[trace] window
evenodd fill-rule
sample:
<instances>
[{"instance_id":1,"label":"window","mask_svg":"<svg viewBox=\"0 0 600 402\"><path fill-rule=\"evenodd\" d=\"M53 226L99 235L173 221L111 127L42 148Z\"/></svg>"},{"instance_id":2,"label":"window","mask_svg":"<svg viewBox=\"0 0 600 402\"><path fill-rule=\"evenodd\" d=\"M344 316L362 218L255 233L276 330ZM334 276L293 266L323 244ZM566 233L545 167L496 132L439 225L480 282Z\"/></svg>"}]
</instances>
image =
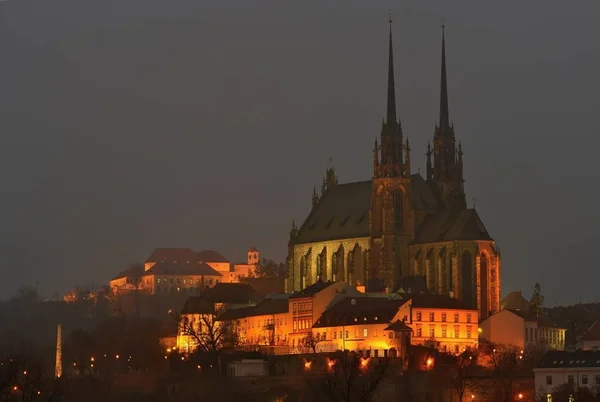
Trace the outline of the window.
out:
<instances>
[{"instance_id":1,"label":"window","mask_svg":"<svg viewBox=\"0 0 600 402\"><path fill-rule=\"evenodd\" d=\"M446 326L443 326L442 329L442 338L446 338L447 336L447 330Z\"/></svg>"},{"instance_id":2,"label":"window","mask_svg":"<svg viewBox=\"0 0 600 402\"><path fill-rule=\"evenodd\" d=\"M355 329L355 338L358 338L359 336L359 329Z\"/></svg>"},{"instance_id":3,"label":"window","mask_svg":"<svg viewBox=\"0 0 600 402\"><path fill-rule=\"evenodd\" d=\"M348 338L349 336L349 332L347 329L345 332L345 338Z\"/></svg>"},{"instance_id":4,"label":"window","mask_svg":"<svg viewBox=\"0 0 600 402\"><path fill-rule=\"evenodd\" d=\"M429 329L429 334L430 338L434 338L435 331L434 330L435 327L434 326L430 326Z\"/></svg>"},{"instance_id":5,"label":"window","mask_svg":"<svg viewBox=\"0 0 600 402\"><path fill-rule=\"evenodd\" d=\"M337 331L333 331L333 339L337 339Z\"/></svg>"},{"instance_id":6,"label":"window","mask_svg":"<svg viewBox=\"0 0 600 402\"><path fill-rule=\"evenodd\" d=\"M431 312L429 314L429 321L432 322L434 321L434 314L435 313Z\"/></svg>"},{"instance_id":7,"label":"window","mask_svg":"<svg viewBox=\"0 0 600 402\"><path fill-rule=\"evenodd\" d=\"M471 323L471 315L472 314L468 313L466 318L467 323Z\"/></svg>"},{"instance_id":8,"label":"window","mask_svg":"<svg viewBox=\"0 0 600 402\"><path fill-rule=\"evenodd\" d=\"M293 330L296 331L297 329L297 320L294 319L293 322Z\"/></svg>"},{"instance_id":9,"label":"window","mask_svg":"<svg viewBox=\"0 0 600 402\"><path fill-rule=\"evenodd\" d=\"M572 375L568 375L568 382L570 385L574 385L574 376Z\"/></svg>"},{"instance_id":10,"label":"window","mask_svg":"<svg viewBox=\"0 0 600 402\"><path fill-rule=\"evenodd\" d=\"M293 303L293 313L296 313L297 309L296 308L296 303Z\"/></svg>"},{"instance_id":11,"label":"window","mask_svg":"<svg viewBox=\"0 0 600 402\"><path fill-rule=\"evenodd\" d=\"M365 329L363 329L363 337L367 337L368 335L368 331L365 327Z\"/></svg>"},{"instance_id":12,"label":"window","mask_svg":"<svg viewBox=\"0 0 600 402\"><path fill-rule=\"evenodd\" d=\"M446 313L442 313L441 316L441 320L442 322L446 322Z\"/></svg>"},{"instance_id":13,"label":"window","mask_svg":"<svg viewBox=\"0 0 600 402\"><path fill-rule=\"evenodd\" d=\"M392 339L393 337L393 333L391 332L389 332L389 339Z\"/></svg>"},{"instance_id":14,"label":"window","mask_svg":"<svg viewBox=\"0 0 600 402\"><path fill-rule=\"evenodd\" d=\"M471 326L467 326L467 338L471 338Z\"/></svg>"},{"instance_id":15,"label":"window","mask_svg":"<svg viewBox=\"0 0 600 402\"><path fill-rule=\"evenodd\" d=\"M459 336L459 327L460 326L456 325L454 327L454 338L458 338Z\"/></svg>"},{"instance_id":16,"label":"window","mask_svg":"<svg viewBox=\"0 0 600 402\"><path fill-rule=\"evenodd\" d=\"M416 321L421 321L422 319L422 314L419 310L416 314Z\"/></svg>"},{"instance_id":17,"label":"window","mask_svg":"<svg viewBox=\"0 0 600 402\"><path fill-rule=\"evenodd\" d=\"M588 384L588 375L582 375L582 384Z\"/></svg>"},{"instance_id":18,"label":"window","mask_svg":"<svg viewBox=\"0 0 600 402\"><path fill-rule=\"evenodd\" d=\"M459 315L458 313L454 313L454 322L459 322Z\"/></svg>"},{"instance_id":19,"label":"window","mask_svg":"<svg viewBox=\"0 0 600 402\"><path fill-rule=\"evenodd\" d=\"M547 376L546 377L546 385L551 385L553 384L552 377L553 376L549 375Z\"/></svg>"},{"instance_id":20,"label":"window","mask_svg":"<svg viewBox=\"0 0 600 402\"><path fill-rule=\"evenodd\" d=\"M422 330L421 326L418 326L417 329L417 334L416 336L418 337L422 337Z\"/></svg>"},{"instance_id":21,"label":"window","mask_svg":"<svg viewBox=\"0 0 600 402\"><path fill-rule=\"evenodd\" d=\"M377 332L376 328L373 332L373 336L376 337L377 337Z\"/></svg>"}]
</instances>

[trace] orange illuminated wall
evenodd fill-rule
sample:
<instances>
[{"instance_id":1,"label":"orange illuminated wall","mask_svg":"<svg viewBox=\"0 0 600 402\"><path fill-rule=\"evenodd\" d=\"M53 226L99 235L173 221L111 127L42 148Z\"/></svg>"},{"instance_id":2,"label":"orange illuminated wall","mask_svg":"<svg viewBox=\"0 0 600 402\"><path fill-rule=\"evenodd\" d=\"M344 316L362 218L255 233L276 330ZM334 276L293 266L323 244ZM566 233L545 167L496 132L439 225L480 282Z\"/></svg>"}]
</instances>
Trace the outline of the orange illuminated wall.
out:
<instances>
[{"instance_id":1,"label":"orange illuminated wall","mask_svg":"<svg viewBox=\"0 0 600 402\"><path fill-rule=\"evenodd\" d=\"M441 351L451 353L459 353L463 351L467 348L476 346L478 342L478 312L476 309L472 310L441 308L424 308L412 307L410 302L400 306L399 316L410 318L406 323L412 330L412 344L434 347Z\"/></svg>"}]
</instances>

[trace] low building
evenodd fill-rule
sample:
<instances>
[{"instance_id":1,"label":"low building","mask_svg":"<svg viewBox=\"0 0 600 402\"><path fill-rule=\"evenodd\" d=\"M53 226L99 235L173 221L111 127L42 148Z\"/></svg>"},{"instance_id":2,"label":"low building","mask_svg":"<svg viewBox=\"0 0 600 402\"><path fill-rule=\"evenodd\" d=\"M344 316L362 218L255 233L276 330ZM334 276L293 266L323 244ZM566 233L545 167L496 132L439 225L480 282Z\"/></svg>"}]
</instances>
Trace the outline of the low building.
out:
<instances>
[{"instance_id":1,"label":"low building","mask_svg":"<svg viewBox=\"0 0 600 402\"><path fill-rule=\"evenodd\" d=\"M184 305L178 318L177 348L184 353L191 353L198 348L201 340L206 340L211 348L219 348L221 343L226 341L225 336L222 330L224 322L219 320L220 315L230 310L256 305L260 300L252 287L246 284L236 283L220 283L206 290L202 295L189 298Z\"/></svg>"},{"instance_id":2,"label":"low building","mask_svg":"<svg viewBox=\"0 0 600 402\"><path fill-rule=\"evenodd\" d=\"M519 310L505 309L489 317L480 324L480 337L486 341L496 344L510 345L522 349L534 346L545 347L552 350L564 350L566 329L554 326L547 322L547 320L543 320Z\"/></svg>"},{"instance_id":3,"label":"low building","mask_svg":"<svg viewBox=\"0 0 600 402\"><path fill-rule=\"evenodd\" d=\"M228 363L227 368L227 375L231 377L250 376L266 376L268 372L267 362L263 360L259 359L243 359L241 360Z\"/></svg>"},{"instance_id":4,"label":"low building","mask_svg":"<svg viewBox=\"0 0 600 402\"><path fill-rule=\"evenodd\" d=\"M339 350L347 350L357 352L376 357L394 357L405 358L410 344L412 330L402 321L403 317L399 317L399 309L401 305L407 303L407 300L383 298L363 297L347 297L326 310L312 327L312 333L315 351L320 352L333 352Z\"/></svg>"},{"instance_id":5,"label":"low building","mask_svg":"<svg viewBox=\"0 0 600 402\"><path fill-rule=\"evenodd\" d=\"M478 345L478 310L468 306L460 300L445 295L427 294L414 294L406 297L407 302L400 306L398 315L412 330L412 344L435 348L445 353L460 353L466 349Z\"/></svg>"},{"instance_id":6,"label":"low building","mask_svg":"<svg viewBox=\"0 0 600 402\"><path fill-rule=\"evenodd\" d=\"M582 337L581 341L581 345L583 350L587 350L598 351L600 344L600 320L597 320L586 330Z\"/></svg>"},{"instance_id":7,"label":"low building","mask_svg":"<svg viewBox=\"0 0 600 402\"><path fill-rule=\"evenodd\" d=\"M320 280L315 283L298 292L291 294L289 298L292 324L292 328L288 338L290 339L292 350L296 353L302 353L305 349L305 342L308 337L312 335L312 328L314 323L319 319L326 309L342 298L350 296L357 296L361 294L355 288L351 287L342 281L329 281L325 282Z\"/></svg>"},{"instance_id":8,"label":"low building","mask_svg":"<svg viewBox=\"0 0 600 402\"><path fill-rule=\"evenodd\" d=\"M591 389L600 385L600 352L594 351L578 351L574 352L556 351L548 351L534 370L536 400L543 400L550 402L557 399L557 392L564 392L565 388L575 390L581 387L586 387Z\"/></svg>"},{"instance_id":9,"label":"low building","mask_svg":"<svg viewBox=\"0 0 600 402\"><path fill-rule=\"evenodd\" d=\"M238 280L241 278L246 278L252 275L260 264L260 255L259 251L255 247L251 247L247 252L247 261L243 263L239 263L235 264L233 270L234 274Z\"/></svg>"},{"instance_id":10,"label":"low building","mask_svg":"<svg viewBox=\"0 0 600 402\"><path fill-rule=\"evenodd\" d=\"M239 347L243 349L252 348L258 346L288 346L288 335L291 331L291 317L289 313L289 306L288 295L278 295L272 298L265 298L254 306L232 309L226 311L218 317L218 321L225 321L234 322L239 340Z\"/></svg>"}]
</instances>

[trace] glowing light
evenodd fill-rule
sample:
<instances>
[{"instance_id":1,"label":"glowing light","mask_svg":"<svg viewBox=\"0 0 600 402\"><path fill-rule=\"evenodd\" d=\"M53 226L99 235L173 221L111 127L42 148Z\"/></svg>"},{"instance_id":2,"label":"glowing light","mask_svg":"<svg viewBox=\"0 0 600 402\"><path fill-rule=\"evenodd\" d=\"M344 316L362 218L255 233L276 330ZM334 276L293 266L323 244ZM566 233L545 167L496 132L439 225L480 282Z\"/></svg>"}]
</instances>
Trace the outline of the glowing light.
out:
<instances>
[{"instance_id":1,"label":"glowing light","mask_svg":"<svg viewBox=\"0 0 600 402\"><path fill-rule=\"evenodd\" d=\"M167 356L165 354L164 358L167 359Z\"/></svg>"},{"instance_id":2,"label":"glowing light","mask_svg":"<svg viewBox=\"0 0 600 402\"><path fill-rule=\"evenodd\" d=\"M116 354L115 358L116 356L116 359L119 359L120 355L119 357L119 354Z\"/></svg>"},{"instance_id":3,"label":"glowing light","mask_svg":"<svg viewBox=\"0 0 600 402\"><path fill-rule=\"evenodd\" d=\"M169 353L171 352L171 348L167 348L166 350L168 354Z\"/></svg>"},{"instance_id":4,"label":"glowing light","mask_svg":"<svg viewBox=\"0 0 600 402\"><path fill-rule=\"evenodd\" d=\"M94 356L93 358L92 356L90 359L91 362L94 362L95 360Z\"/></svg>"},{"instance_id":5,"label":"glowing light","mask_svg":"<svg viewBox=\"0 0 600 402\"><path fill-rule=\"evenodd\" d=\"M41 395L41 391L38 390L37 393L37 395Z\"/></svg>"},{"instance_id":6,"label":"glowing light","mask_svg":"<svg viewBox=\"0 0 600 402\"><path fill-rule=\"evenodd\" d=\"M478 333L481 334L482 333L482 329L480 326L478 329Z\"/></svg>"},{"instance_id":7,"label":"glowing light","mask_svg":"<svg viewBox=\"0 0 600 402\"><path fill-rule=\"evenodd\" d=\"M368 366L369 358L361 358L361 363L360 361L361 368L365 369Z\"/></svg>"},{"instance_id":8,"label":"glowing light","mask_svg":"<svg viewBox=\"0 0 600 402\"><path fill-rule=\"evenodd\" d=\"M518 399L523 399L523 394L521 393L518 394Z\"/></svg>"},{"instance_id":9,"label":"glowing light","mask_svg":"<svg viewBox=\"0 0 600 402\"><path fill-rule=\"evenodd\" d=\"M18 389L18 387L17 386L13 386L13 391L17 391Z\"/></svg>"},{"instance_id":10,"label":"glowing light","mask_svg":"<svg viewBox=\"0 0 600 402\"><path fill-rule=\"evenodd\" d=\"M335 360L331 360L329 359L327 364L329 369L332 369L335 364Z\"/></svg>"},{"instance_id":11,"label":"glowing light","mask_svg":"<svg viewBox=\"0 0 600 402\"><path fill-rule=\"evenodd\" d=\"M197 365L197 369L200 370L201 370L201 365Z\"/></svg>"},{"instance_id":12,"label":"glowing light","mask_svg":"<svg viewBox=\"0 0 600 402\"><path fill-rule=\"evenodd\" d=\"M94 366L93 362L90 366L92 369Z\"/></svg>"},{"instance_id":13,"label":"glowing light","mask_svg":"<svg viewBox=\"0 0 600 402\"><path fill-rule=\"evenodd\" d=\"M431 368L433 364L434 360L430 357L429 357L426 362L427 368Z\"/></svg>"},{"instance_id":14,"label":"glowing light","mask_svg":"<svg viewBox=\"0 0 600 402\"><path fill-rule=\"evenodd\" d=\"M475 399L475 395L473 393L471 396L471 400L474 400Z\"/></svg>"},{"instance_id":15,"label":"glowing light","mask_svg":"<svg viewBox=\"0 0 600 402\"><path fill-rule=\"evenodd\" d=\"M27 375L27 371L25 371L27 370L23 371L23 375Z\"/></svg>"},{"instance_id":16,"label":"glowing light","mask_svg":"<svg viewBox=\"0 0 600 402\"><path fill-rule=\"evenodd\" d=\"M311 361L306 361L304 364L304 366L306 370L310 370L312 363Z\"/></svg>"}]
</instances>

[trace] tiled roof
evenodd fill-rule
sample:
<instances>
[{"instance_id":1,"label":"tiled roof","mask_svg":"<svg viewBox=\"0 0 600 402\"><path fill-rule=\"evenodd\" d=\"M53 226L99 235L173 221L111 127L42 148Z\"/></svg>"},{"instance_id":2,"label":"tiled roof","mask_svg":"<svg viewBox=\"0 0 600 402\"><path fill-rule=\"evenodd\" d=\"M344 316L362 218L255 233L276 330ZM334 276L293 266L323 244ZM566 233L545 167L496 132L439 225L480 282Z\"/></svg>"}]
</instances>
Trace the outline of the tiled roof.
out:
<instances>
[{"instance_id":1,"label":"tiled roof","mask_svg":"<svg viewBox=\"0 0 600 402\"><path fill-rule=\"evenodd\" d=\"M399 320L396 320L396 321L385 328L385 330L398 331L412 331L412 329L406 325L403 321Z\"/></svg>"},{"instance_id":2,"label":"tiled roof","mask_svg":"<svg viewBox=\"0 0 600 402\"><path fill-rule=\"evenodd\" d=\"M289 303L287 298L283 299L265 299L255 306L233 309L224 312L219 316L219 320L222 321L234 320L248 317L279 314L287 313L289 310Z\"/></svg>"},{"instance_id":3,"label":"tiled roof","mask_svg":"<svg viewBox=\"0 0 600 402\"><path fill-rule=\"evenodd\" d=\"M590 340L594 341L596 340L600 340L600 320L597 320L587 329L583 336L583 340Z\"/></svg>"},{"instance_id":4,"label":"tiled roof","mask_svg":"<svg viewBox=\"0 0 600 402\"><path fill-rule=\"evenodd\" d=\"M369 237L369 212L371 201L373 182L371 180L340 184L329 187L301 226L293 243L299 244L346 238ZM413 201L413 208L417 210L434 210L436 206L436 201L431 188L419 174L411 175Z\"/></svg>"},{"instance_id":5,"label":"tiled roof","mask_svg":"<svg viewBox=\"0 0 600 402\"><path fill-rule=\"evenodd\" d=\"M215 263L227 263L230 261L229 260L219 253L214 250L204 250L195 254L198 261L210 263L210 262Z\"/></svg>"},{"instance_id":6,"label":"tiled roof","mask_svg":"<svg viewBox=\"0 0 600 402\"><path fill-rule=\"evenodd\" d=\"M223 275L212 268L205 263L201 263L194 261L188 262L179 262L175 263L171 262L158 262L149 269L144 275L189 275L214 276L219 277Z\"/></svg>"},{"instance_id":7,"label":"tiled roof","mask_svg":"<svg viewBox=\"0 0 600 402\"><path fill-rule=\"evenodd\" d=\"M183 307L180 314L210 314L214 313L214 304L210 301L202 297L204 296L193 296L188 298Z\"/></svg>"},{"instance_id":8,"label":"tiled roof","mask_svg":"<svg viewBox=\"0 0 600 402\"><path fill-rule=\"evenodd\" d=\"M458 299L443 295L429 294L414 294L406 296L406 300L411 300L411 304L413 308L438 308L453 309L472 310L476 310L476 308L469 307L468 305Z\"/></svg>"},{"instance_id":9,"label":"tiled roof","mask_svg":"<svg viewBox=\"0 0 600 402\"><path fill-rule=\"evenodd\" d=\"M420 244L460 240L493 240L487 231L481 219L475 209L466 209L457 213L439 212L436 214L427 216L419 226L412 244Z\"/></svg>"},{"instance_id":10,"label":"tiled roof","mask_svg":"<svg viewBox=\"0 0 600 402\"><path fill-rule=\"evenodd\" d=\"M313 326L313 328L317 328L335 326L344 326L381 323L389 323L406 300L377 298L363 297L358 297L354 298L346 298L340 301L325 311Z\"/></svg>"},{"instance_id":11,"label":"tiled roof","mask_svg":"<svg viewBox=\"0 0 600 402\"><path fill-rule=\"evenodd\" d=\"M144 266L142 265L134 264L134 265L116 275L112 280L114 280L126 277L126 278L130 278L141 277L144 273Z\"/></svg>"},{"instance_id":12,"label":"tiled roof","mask_svg":"<svg viewBox=\"0 0 600 402\"><path fill-rule=\"evenodd\" d=\"M320 280L313 284L307 287L301 291L293 293L289 298L294 298L311 297L315 295L319 292L335 283L335 282L328 281L326 282Z\"/></svg>"},{"instance_id":13,"label":"tiled roof","mask_svg":"<svg viewBox=\"0 0 600 402\"><path fill-rule=\"evenodd\" d=\"M536 368L582 368L587 367L600 368L600 351L578 351L574 352L558 351L547 351Z\"/></svg>"},{"instance_id":14,"label":"tiled roof","mask_svg":"<svg viewBox=\"0 0 600 402\"><path fill-rule=\"evenodd\" d=\"M151 255L147 258L145 262L157 262L164 261L177 262L196 261L196 253L192 249L186 248L156 248Z\"/></svg>"},{"instance_id":15,"label":"tiled roof","mask_svg":"<svg viewBox=\"0 0 600 402\"><path fill-rule=\"evenodd\" d=\"M405 276L400 278L397 282L397 288L394 293L416 294L423 293L427 293L428 291L426 280L426 276Z\"/></svg>"},{"instance_id":16,"label":"tiled roof","mask_svg":"<svg viewBox=\"0 0 600 402\"><path fill-rule=\"evenodd\" d=\"M279 278L245 278L241 279L241 283L246 283L252 286L257 292L259 296L263 297L271 293L283 293L285 290L285 279Z\"/></svg>"},{"instance_id":17,"label":"tiled roof","mask_svg":"<svg viewBox=\"0 0 600 402\"><path fill-rule=\"evenodd\" d=\"M247 304L258 300L259 298L255 289L250 285L242 283L219 283L207 290L203 295L204 298L214 303Z\"/></svg>"}]
</instances>

